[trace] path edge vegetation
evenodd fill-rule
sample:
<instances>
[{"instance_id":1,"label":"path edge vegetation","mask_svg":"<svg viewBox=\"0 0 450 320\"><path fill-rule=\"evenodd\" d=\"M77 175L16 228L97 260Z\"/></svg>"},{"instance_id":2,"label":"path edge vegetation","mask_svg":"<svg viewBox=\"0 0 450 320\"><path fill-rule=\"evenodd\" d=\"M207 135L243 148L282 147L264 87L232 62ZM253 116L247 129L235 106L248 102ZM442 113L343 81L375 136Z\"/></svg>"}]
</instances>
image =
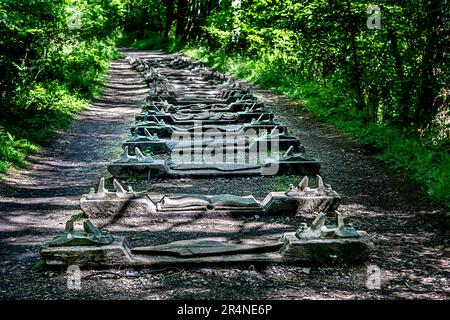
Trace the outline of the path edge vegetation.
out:
<instances>
[{"instance_id":1,"label":"path edge vegetation","mask_svg":"<svg viewBox=\"0 0 450 320\"><path fill-rule=\"evenodd\" d=\"M450 206L450 155L426 141L416 138L409 137L407 133L399 128L389 126L385 124L371 123L366 122L363 115L354 111L353 100L337 87L330 85L325 85L312 80L306 80L302 77L290 74L268 55L264 55L258 58L251 58L238 54L231 54L221 50L212 50L203 41L185 41L172 37L165 41L156 33L152 37L144 38L125 37L120 40L120 44L138 49L162 49L169 53L180 53L186 56L199 61L216 70L257 85L261 88L277 94L282 94L299 102L299 107L311 112L317 119L333 126L344 134L345 139L360 144L375 158L384 162L391 168L424 185L430 199L438 204L443 204L448 210Z\"/></svg>"},{"instance_id":2,"label":"path edge vegetation","mask_svg":"<svg viewBox=\"0 0 450 320\"><path fill-rule=\"evenodd\" d=\"M409 137L402 131L397 128L375 123L366 123L360 114L352 112L353 108L352 101L336 87L322 85L314 81L304 79L287 74L277 65L273 65L267 57L263 57L256 60L236 55L228 55L223 52L210 50L201 44L191 43L183 47L180 52L217 70L255 84L274 93L281 94L300 102L299 107L307 110L314 114L316 118L333 126L343 132L346 139L363 145L375 158L383 161L395 170L399 170L412 179L424 185L431 199L442 203L450 209L450 155L420 140Z\"/></svg>"},{"instance_id":3,"label":"path edge vegetation","mask_svg":"<svg viewBox=\"0 0 450 320\"><path fill-rule=\"evenodd\" d=\"M450 0L412 2L381 0L374 4L363 0L328 1L318 0L220 0L205 0L201 1L171 0L165 2L137 0L129 4L127 17L124 22L127 44L140 49L164 49L169 52L179 52L202 61L207 65L270 90L300 101L303 108L309 110L320 120L331 124L346 134L347 138L366 146L376 158L381 159L396 170L424 185L431 200L450 206L450 57L448 43L450 39Z\"/></svg>"},{"instance_id":4,"label":"path edge vegetation","mask_svg":"<svg viewBox=\"0 0 450 320\"><path fill-rule=\"evenodd\" d=\"M74 117L102 93L110 61L122 56L114 46L119 34L120 19L123 9L120 3L103 0L59 1L24 1L8 0L0 3L0 72L1 76L0 85L0 178L6 174L9 169L26 167L28 160L28 156L49 142L55 133L68 127L73 121Z\"/></svg>"}]
</instances>

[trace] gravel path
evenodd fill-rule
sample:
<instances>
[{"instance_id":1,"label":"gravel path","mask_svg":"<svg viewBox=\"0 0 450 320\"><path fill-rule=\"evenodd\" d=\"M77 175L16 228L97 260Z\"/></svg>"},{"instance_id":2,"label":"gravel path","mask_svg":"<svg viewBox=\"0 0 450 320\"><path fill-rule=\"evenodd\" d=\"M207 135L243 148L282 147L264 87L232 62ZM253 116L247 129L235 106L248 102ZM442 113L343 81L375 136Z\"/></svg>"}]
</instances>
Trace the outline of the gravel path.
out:
<instances>
[{"instance_id":1,"label":"gravel path","mask_svg":"<svg viewBox=\"0 0 450 320\"><path fill-rule=\"evenodd\" d=\"M295 101L255 88L259 98L269 105L270 110L302 140L308 153L318 157L322 163L322 176L344 197L341 210L351 216L350 221L360 229L368 231L372 237L376 247L367 265L346 267L289 266L275 265L255 266L237 265L196 268L153 270L107 270L113 273L97 273L91 270L83 271L82 289L78 291L68 290L63 272L43 270L39 266L39 248L42 242L60 233L69 217L79 212L78 203L80 196L94 186L101 176L109 176L105 165L120 154L120 145L128 135L133 116L138 113L148 90L140 76L132 70L123 58L112 62L103 96L80 114L73 125L64 132L60 132L44 150L32 156L28 169L10 172L0 183L0 298L5 299L278 299L411 299L415 298L446 299L450 297L449 281L450 277L450 224L443 210L429 201L422 187L373 159L369 151L353 143L348 142L342 134L329 126L318 122ZM119 221L107 227L114 233L128 236L132 245L141 245L208 236L226 237L231 240L250 239L256 241L263 239L274 239L284 232L294 230L304 219L284 217L247 218L241 217L216 216L201 218L175 217L168 219L128 219ZM253 194L260 200L279 182L279 178L255 177L254 178L157 180L150 183L131 183L137 189L147 189L151 192L160 193L200 192L210 194L231 193L240 195ZM194 91L207 95L213 93L216 88L188 70L161 68L160 72L188 93ZM366 286L368 265L376 265L382 270L382 290L369 290ZM163 57L163 52L127 50L123 54L145 57Z\"/></svg>"}]
</instances>

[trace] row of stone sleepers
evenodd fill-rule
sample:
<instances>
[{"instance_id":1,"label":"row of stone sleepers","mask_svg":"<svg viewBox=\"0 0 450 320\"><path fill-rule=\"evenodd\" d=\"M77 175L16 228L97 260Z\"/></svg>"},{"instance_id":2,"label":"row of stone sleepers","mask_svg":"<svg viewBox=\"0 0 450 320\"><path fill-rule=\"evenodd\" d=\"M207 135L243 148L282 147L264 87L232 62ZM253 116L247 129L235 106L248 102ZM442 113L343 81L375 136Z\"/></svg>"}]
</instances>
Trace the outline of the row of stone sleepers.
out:
<instances>
[{"instance_id":1,"label":"row of stone sleepers","mask_svg":"<svg viewBox=\"0 0 450 320\"><path fill-rule=\"evenodd\" d=\"M159 73L155 62L138 62L143 59L129 58L130 63L143 75L151 74L153 81L148 84L152 89L142 110L136 117L136 123L130 129L132 136L123 143L123 156L107 165L109 172L116 178L138 177L147 179L151 177L181 177L185 176L198 177L267 175L288 174L317 174L321 164L315 159L307 155L299 139L289 134L287 128L274 119L273 114L265 111L264 105L252 94L251 90L243 85L217 73L215 77L223 82L212 97L187 96L168 81L166 76ZM164 64L167 60L158 62Z\"/></svg>"},{"instance_id":2,"label":"row of stone sleepers","mask_svg":"<svg viewBox=\"0 0 450 320\"><path fill-rule=\"evenodd\" d=\"M201 150L217 146L245 152L248 145L238 146L214 137L205 137L206 130L215 129L219 132L232 131L238 123L241 130L235 130L237 135L242 134L242 128L271 129L264 134L255 135L248 139L247 144L268 143L276 139L279 148L285 152L304 152L304 148L299 139L289 134L286 127L276 122L271 113L265 112L264 104L257 101L248 88L222 75L206 71L207 76L215 75L218 79L222 79L223 84L212 98L223 100L232 98L233 102L225 103L185 104L173 105L152 90L142 111L136 117L136 125L131 128L132 137L124 143L124 162L134 158L144 161L149 158L148 154L152 155L153 160L170 157L172 153L186 149L192 152L197 148ZM312 214L319 211L331 213L337 209L341 198L329 185L324 184L320 176L316 176L317 184L316 188L310 188L306 175L297 186L291 186L284 192L270 192L263 201L258 201L252 196L217 195L211 196L196 194L188 194L172 196L153 197L146 193L134 192L130 186L126 191L118 181L114 180L114 192L106 191L102 177L97 192L93 189L81 199L80 205L83 211L89 218L106 219L118 216L156 216L163 214L167 217L170 213L183 214L192 214L220 212L257 215L301 215ZM154 79L148 86L163 82L170 85L166 76L159 74L157 62L139 62L139 59L127 58L132 66L146 66L150 69ZM172 60L159 60L159 63L191 70L203 70L200 64L194 62L194 68L186 68L189 60L177 57ZM172 139L176 130L193 133L184 141ZM164 95L171 95L179 99L197 99L197 97L185 97L181 94L172 94L166 91ZM147 69L139 67L135 69L143 76L149 73ZM190 130L195 124L198 131ZM173 92L180 92L173 86ZM201 125L196 124L201 120ZM245 116L249 118L239 119Z\"/></svg>"},{"instance_id":3,"label":"row of stone sleepers","mask_svg":"<svg viewBox=\"0 0 450 320\"><path fill-rule=\"evenodd\" d=\"M222 213L244 215L298 215L317 214L315 220L309 226L304 222L296 232L285 233L279 241L253 244L239 244L203 239L177 241L161 245L142 247L130 247L125 238L111 235L105 230L98 230L89 219L83 219L83 231L76 231L74 225L78 219L72 219L67 222L64 234L53 239L42 248L41 253L46 264L50 266L77 265L81 267L126 266L158 266L229 262L248 263L264 262L289 263L326 263L337 258L346 263L359 262L367 259L372 245L366 233L344 223L344 216L337 211L341 197L317 175L315 187L309 187L309 180L306 175L297 186L291 185L285 192L270 192L262 202L251 196L184 194L152 198L147 192L135 192L130 185L127 190L114 178L114 192L105 189L105 179L101 178L97 190L93 189L81 198L80 205L85 217L112 223L115 219L140 216L155 217L186 214L190 215ZM288 173L281 163L290 162L291 167L305 169L304 148L297 138L289 135L286 127L276 122L272 114L264 112L264 105L257 101L249 90L219 74L203 70L198 62L189 68L190 60L177 57L173 59L165 59L158 62L134 58L127 59L134 68L140 72L152 90L148 100L141 113L136 116L136 125L131 128L132 137L123 144L124 154L121 159L110 164L108 169L116 177L128 177L132 174L147 178L160 175L171 177L187 175L200 176L262 174L256 170L252 171L241 163L221 167L216 164L190 162L183 170L174 161L174 155L184 151L195 156L195 150L233 150L241 154L249 153L260 144L270 145L269 152L283 152L283 157L277 160L279 170L268 174ZM214 98L183 97L156 69L159 63L169 64L175 69L201 69L209 79L225 84ZM238 145L223 138L223 132L234 138L246 137L245 143ZM326 225L326 214L335 216L335 223ZM206 134L212 130L219 134L219 138ZM257 131L255 135L246 135L247 130ZM295 158L299 153L304 158Z\"/></svg>"},{"instance_id":4,"label":"row of stone sleepers","mask_svg":"<svg viewBox=\"0 0 450 320\"><path fill-rule=\"evenodd\" d=\"M42 257L47 266L66 267L73 264L83 268L119 267L156 267L192 264L227 263L309 263L321 264L339 261L346 263L359 263L367 259L373 246L367 233L356 230L353 226L345 224L343 215L335 210L335 224L326 224L326 215L320 212L309 226L304 222L297 231L284 233L278 241L261 241L249 244L236 244L221 240L199 239L176 241L160 245L152 245L144 247L131 247L124 237L113 236L106 230L98 230L89 219L80 220L77 216L67 222L64 234L46 243L41 250ZM194 194L175 196L164 196L161 200L153 201L146 192L134 192L130 186L126 191L118 181L114 180L115 191L106 190L102 177L97 191L93 190L81 199L81 209L91 218L107 218L113 221L118 216L124 218L130 215L134 217L147 215L167 218L175 211L177 215L195 212L203 213L224 211L239 214L247 212L251 214L269 212L269 214L283 213L291 207L300 211L307 210L309 205L316 208L325 204L337 209L339 197L317 177L317 188L309 188L306 176L297 187L293 187L284 193L270 193L261 203L252 197L240 197L227 195L207 196ZM82 220L83 230L77 231L74 224ZM332 201L326 199L327 195Z\"/></svg>"}]
</instances>

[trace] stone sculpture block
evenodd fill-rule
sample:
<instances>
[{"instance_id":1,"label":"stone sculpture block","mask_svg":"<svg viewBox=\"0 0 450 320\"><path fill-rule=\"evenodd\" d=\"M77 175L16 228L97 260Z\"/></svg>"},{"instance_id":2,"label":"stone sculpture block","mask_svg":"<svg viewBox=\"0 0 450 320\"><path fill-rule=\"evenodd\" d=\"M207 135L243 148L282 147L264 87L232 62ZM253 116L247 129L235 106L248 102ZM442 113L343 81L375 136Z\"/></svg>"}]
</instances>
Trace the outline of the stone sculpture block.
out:
<instances>
[{"instance_id":1,"label":"stone sculpture block","mask_svg":"<svg viewBox=\"0 0 450 320\"><path fill-rule=\"evenodd\" d=\"M194 162L187 162L185 158L183 162L174 162L170 160L158 160L143 155L139 148L135 147L135 151L136 155L130 155L126 145L122 158L108 164L108 171L116 178L121 178L138 177L142 179L148 179L156 177L166 177L175 178L188 176L192 177L243 176L266 175L293 174L301 174L306 175L319 173L320 168L320 164L317 160L302 153L293 153L293 147L290 147L283 155L278 155L280 159L268 157L256 159L255 163L246 161L245 157L236 158L233 162L223 158L221 162L214 163L206 161Z\"/></svg>"},{"instance_id":2,"label":"stone sculpture block","mask_svg":"<svg viewBox=\"0 0 450 320\"><path fill-rule=\"evenodd\" d=\"M307 184L307 177L304 177L298 187L301 191L293 191L293 187L283 193L269 193L262 202L255 199L252 195L240 196L226 194L216 195L189 194L173 195L154 195L160 200L154 201L144 192L134 192L130 186L126 192L117 180L113 180L115 191L111 192L104 188L104 178L100 179L98 191L92 189L90 193L82 196L80 203L81 208L85 215L91 218L105 218L139 216L163 216L168 213L214 213L218 212L244 215L248 214L253 215L257 214L261 216L268 215L294 215L303 216L310 213L325 212L331 213L338 208L340 196L328 186L323 185L322 178L317 176L318 186L310 189Z\"/></svg>"},{"instance_id":3,"label":"stone sculpture block","mask_svg":"<svg viewBox=\"0 0 450 320\"><path fill-rule=\"evenodd\" d=\"M192 125L200 121L204 124L215 124L220 125L227 124L248 123L255 119L268 120L272 114L265 113L239 112L235 114L219 114L215 113L205 114L177 115L167 114L169 113L152 114L146 113L135 116L136 121L145 123L149 121L156 122L163 121L168 124L173 125Z\"/></svg>"},{"instance_id":4,"label":"stone sculpture block","mask_svg":"<svg viewBox=\"0 0 450 320\"><path fill-rule=\"evenodd\" d=\"M40 253L43 260L47 266L56 267L66 267L71 265L75 265L86 268L99 268L111 266L128 265L132 265L134 264L132 255L128 244L125 238L121 237L115 237L112 243L102 246L97 246L93 245L89 246L52 246L44 245L41 249Z\"/></svg>"},{"instance_id":5,"label":"stone sculpture block","mask_svg":"<svg viewBox=\"0 0 450 320\"><path fill-rule=\"evenodd\" d=\"M111 243L102 245L82 244L72 246L60 245L50 246L46 243L41 250L41 255L47 266L66 266L75 264L81 267L138 266L166 266L227 263L305 263L322 265L331 263L360 263L368 258L373 245L366 232L356 231L352 226L345 226L342 215L337 213L337 225L324 226L325 214L320 213L310 227L303 225L297 232L285 233L279 241L254 244L239 244L227 242L226 239L197 239L177 241L161 245L131 248L123 237L115 237Z\"/></svg>"},{"instance_id":6,"label":"stone sculpture block","mask_svg":"<svg viewBox=\"0 0 450 320\"><path fill-rule=\"evenodd\" d=\"M317 188L308 188L309 180L306 175L297 187L291 186L286 192L271 192L262 202L267 214L282 214L285 212L297 212L297 215L303 215L308 213L325 212L334 212L340 204L341 198L330 186L324 185L322 178L318 175L316 176L317 184Z\"/></svg>"},{"instance_id":7,"label":"stone sculpture block","mask_svg":"<svg viewBox=\"0 0 450 320\"><path fill-rule=\"evenodd\" d=\"M104 178L101 177L97 193L92 188L90 193L81 197L80 204L81 210L90 218L114 218L136 216L150 216L158 214L156 206L146 193L134 192L130 186L126 191L117 180L114 180L115 191L111 192L105 189L104 184Z\"/></svg>"}]
</instances>

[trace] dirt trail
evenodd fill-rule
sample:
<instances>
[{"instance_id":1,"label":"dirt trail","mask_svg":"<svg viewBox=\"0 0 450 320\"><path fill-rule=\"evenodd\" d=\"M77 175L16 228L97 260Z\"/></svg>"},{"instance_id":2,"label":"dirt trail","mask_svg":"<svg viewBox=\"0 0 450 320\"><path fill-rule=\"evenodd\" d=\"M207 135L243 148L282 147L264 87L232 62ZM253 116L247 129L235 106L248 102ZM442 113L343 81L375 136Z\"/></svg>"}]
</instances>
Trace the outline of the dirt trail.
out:
<instances>
[{"instance_id":1,"label":"dirt trail","mask_svg":"<svg viewBox=\"0 0 450 320\"><path fill-rule=\"evenodd\" d=\"M370 233L377 247L368 263L380 266L383 283L381 291L366 289L367 266L335 267L256 266L256 269L237 265L183 269L151 270L113 270L116 274L101 274L83 279L81 292L67 289L63 272L52 271L34 271L42 242L60 233L68 217L78 212L78 199L95 185L101 176L109 176L105 165L120 154L120 145L128 135L133 116L138 113L148 90L140 76L132 70L123 58L112 62L103 96L78 116L73 126L58 134L45 150L32 156L28 169L13 172L0 183L0 298L28 298L153 299L279 298L283 299L322 298L345 299L372 298L382 299L405 298L450 298L449 223L435 214L439 209L428 201L423 188L372 159L365 149L355 144L347 142L341 134L332 128L318 122L295 102L256 88L259 98L268 104L271 111L301 139L307 151L321 160L324 180L345 197L340 211L348 213L356 226ZM214 235L236 240L245 237L255 239L278 237L280 233L298 226L302 219L285 217L247 218L214 217L198 219L125 220L109 226L112 231L127 236L132 244L163 243L172 240ZM156 180L149 184L136 184L138 188L148 188L153 192L177 192L255 194L259 199L270 191L277 179L264 177L240 179L204 179ZM213 94L216 88L188 70L163 69L159 71L188 94L200 93L204 96ZM124 54L152 57L165 56L160 52L124 50ZM83 271L84 276L93 271Z\"/></svg>"}]
</instances>

